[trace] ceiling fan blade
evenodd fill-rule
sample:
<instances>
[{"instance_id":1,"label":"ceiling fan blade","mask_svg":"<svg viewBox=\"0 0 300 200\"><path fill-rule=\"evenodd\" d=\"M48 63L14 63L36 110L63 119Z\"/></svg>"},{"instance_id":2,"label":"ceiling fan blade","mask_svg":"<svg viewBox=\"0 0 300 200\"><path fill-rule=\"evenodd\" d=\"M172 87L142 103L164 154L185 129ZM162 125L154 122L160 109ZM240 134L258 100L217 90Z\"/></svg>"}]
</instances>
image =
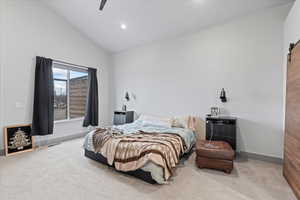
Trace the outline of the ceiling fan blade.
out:
<instances>
[{"instance_id":1,"label":"ceiling fan blade","mask_svg":"<svg viewBox=\"0 0 300 200\"><path fill-rule=\"evenodd\" d=\"M101 0L100 8L98 8L102 11L107 1L108 0Z\"/></svg>"}]
</instances>

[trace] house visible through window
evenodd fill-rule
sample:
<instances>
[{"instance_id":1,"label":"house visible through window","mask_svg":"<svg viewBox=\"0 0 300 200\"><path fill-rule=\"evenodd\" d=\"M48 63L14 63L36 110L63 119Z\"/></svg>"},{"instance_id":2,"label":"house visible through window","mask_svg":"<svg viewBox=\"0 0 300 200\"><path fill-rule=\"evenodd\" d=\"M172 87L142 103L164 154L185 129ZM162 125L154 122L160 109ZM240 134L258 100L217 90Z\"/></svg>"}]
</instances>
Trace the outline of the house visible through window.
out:
<instances>
[{"instance_id":1,"label":"house visible through window","mask_svg":"<svg viewBox=\"0 0 300 200\"><path fill-rule=\"evenodd\" d=\"M87 70L76 68L58 64L53 64L54 88L54 117L55 121L72 119L84 117L88 90L88 74Z\"/></svg>"}]
</instances>

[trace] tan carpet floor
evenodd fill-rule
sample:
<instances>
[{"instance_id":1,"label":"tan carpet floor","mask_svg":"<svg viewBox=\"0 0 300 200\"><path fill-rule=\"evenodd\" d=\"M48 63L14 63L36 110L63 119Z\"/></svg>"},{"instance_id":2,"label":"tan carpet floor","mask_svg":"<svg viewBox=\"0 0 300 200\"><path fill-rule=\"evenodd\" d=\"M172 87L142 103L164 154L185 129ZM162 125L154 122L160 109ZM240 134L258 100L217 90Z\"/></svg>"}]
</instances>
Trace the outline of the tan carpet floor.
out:
<instances>
[{"instance_id":1,"label":"tan carpet floor","mask_svg":"<svg viewBox=\"0 0 300 200\"><path fill-rule=\"evenodd\" d=\"M191 199L200 200L297 200L282 175L282 166L276 164L253 160L239 160L235 162L235 169L231 175L227 175L221 172L210 170L201 170L196 168L194 164L194 155L176 170L176 174L172 182L168 185L151 185L135 178L121 174L103 165L88 159L83 156L83 152L82 145L83 139L77 139L46 149L41 149L31 153L27 153L10 157L0 157L0 200L103 200L132 200L136 199L145 200Z\"/></svg>"}]
</instances>

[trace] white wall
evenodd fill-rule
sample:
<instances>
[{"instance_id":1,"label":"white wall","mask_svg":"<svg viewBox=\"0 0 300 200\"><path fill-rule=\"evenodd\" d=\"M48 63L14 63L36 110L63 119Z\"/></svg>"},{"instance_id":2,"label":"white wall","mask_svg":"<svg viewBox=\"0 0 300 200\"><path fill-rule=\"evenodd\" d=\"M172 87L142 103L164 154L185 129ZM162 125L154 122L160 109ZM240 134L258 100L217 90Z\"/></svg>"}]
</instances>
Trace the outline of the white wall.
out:
<instances>
[{"instance_id":1,"label":"white wall","mask_svg":"<svg viewBox=\"0 0 300 200\"><path fill-rule=\"evenodd\" d=\"M203 118L208 113L211 106L219 106L226 110L225 114L230 114L239 118L238 123L238 140L239 148L243 151L282 158L283 150L283 116L282 111L283 103L282 48L283 36L283 23L291 5L287 5L271 9L236 20L224 25L215 26L192 35L188 35L175 39L163 41L122 52L114 56L114 81L116 89L116 99L115 108L121 108L122 100L126 90L135 94L137 99L129 105L129 109L141 112L165 116L194 114ZM230 101L225 104L221 104L218 98L219 92L223 86L226 90Z\"/></svg>"},{"instance_id":2,"label":"white wall","mask_svg":"<svg viewBox=\"0 0 300 200\"><path fill-rule=\"evenodd\" d=\"M3 110L2 104L3 94L2 96L3 89L2 76L3 54L3 31L1 31L3 26L4 7L3 2L4 4L4 0L0 0L0 129L2 128L3 114L1 111ZM2 148L1 143L2 145L1 139L0 140L0 152ZM0 137L1 138L3 138L1 135L2 135L0 130Z\"/></svg>"},{"instance_id":3,"label":"white wall","mask_svg":"<svg viewBox=\"0 0 300 200\"><path fill-rule=\"evenodd\" d=\"M101 125L106 125L111 124L111 103L110 99L111 83L111 75L110 71L111 59L110 55L87 39L55 13L38 0L4 0L4 22L0 28L4 38L4 44L0 44L4 51L2 63L1 89L3 93L1 100L2 125L8 125L30 123L32 119L33 91L34 85L35 56L43 56L78 64L98 68L99 73L98 75L100 90L100 117ZM77 134L86 130L82 128L82 121L71 122L55 124L55 128L54 135L46 138L52 138L66 136L72 134ZM0 137L0 149L3 149L2 142L2 137ZM20 107L16 107L16 103L20 104Z\"/></svg>"},{"instance_id":4,"label":"white wall","mask_svg":"<svg viewBox=\"0 0 300 200\"><path fill-rule=\"evenodd\" d=\"M285 115L285 105L286 89L286 85L287 65L287 56L289 52L289 47L290 43L295 43L300 40L300 1L298 0L294 3L294 4L284 24L284 36L283 63L283 78L284 88L283 86L284 92L284 104L283 109Z\"/></svg>"}]
</instances>

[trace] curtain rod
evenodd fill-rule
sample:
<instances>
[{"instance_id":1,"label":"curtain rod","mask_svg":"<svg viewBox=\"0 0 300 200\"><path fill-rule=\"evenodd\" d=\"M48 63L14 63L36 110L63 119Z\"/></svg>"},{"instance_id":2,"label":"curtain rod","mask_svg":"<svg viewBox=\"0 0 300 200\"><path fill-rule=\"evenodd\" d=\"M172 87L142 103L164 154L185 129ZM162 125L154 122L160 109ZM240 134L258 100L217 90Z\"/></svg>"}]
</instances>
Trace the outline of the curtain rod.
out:
<instances>
[{"instance_id":1,"label":"curtain rod","mask_svg":"<svg viewBox=\"0 0 300 200\"><path fill-rule=\"evenodd\" d=\"M88 67L81 65L79 65L63 61L52 59L54 63L65 65L68 65L83 69L86 69L84 70L91 68L92 69L96 69L94 68Z\"/></svg>"}]
</instances>

